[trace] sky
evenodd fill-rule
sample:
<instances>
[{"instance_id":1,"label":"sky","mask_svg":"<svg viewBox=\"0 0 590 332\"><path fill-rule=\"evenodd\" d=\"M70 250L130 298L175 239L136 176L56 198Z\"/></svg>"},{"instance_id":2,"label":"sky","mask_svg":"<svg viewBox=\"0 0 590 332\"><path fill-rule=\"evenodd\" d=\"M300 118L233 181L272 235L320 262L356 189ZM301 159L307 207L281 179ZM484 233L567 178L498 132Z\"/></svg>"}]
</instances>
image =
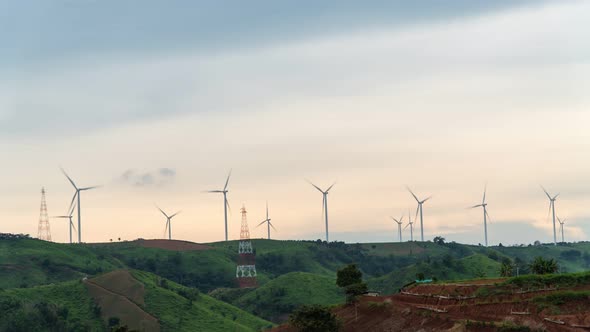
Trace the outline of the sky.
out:
<instances>
[{"instance_id":1,"label":"sky","mask_svg":"<svg viewBox=\"0 0 590 332\"><path fill-rule=\"evenodd\" d=\"M487 183L489 244L552 242L553 230L548 214L549 201L539 186L558 196L556 214L565 219L565 241L587 240L590 233L590 187L590 156L586 153L590 145L590 45L586 42L590 24L590 3L586 1L340 1L251 1L120 1L26 0L0 3L0 149L3 155L0 176L0 232L37 235L41 186L46 188L49 215L65 215L74 191L59 169L63 167L79 186L102 185L99 189L82 193L83 242L105 242L111 239L164 238L165 220L155 205L171 213L183 210L172 222L172 237L197 242L221 241L224 235L222 195L203 192L222 188L231 168L229 234L232 239L240 238L241 206L246 206L252 237L264 237L267 229L254 227L264 219L267 200L274 227L272 238L294 240L323 238L322 197L305 179L325 188L336 182L329 195L330 239L349 242L397 242L397 227L389 216L415 216L416 203L405 187L409 185L420 198L434 196L424 206L425 239L441 236L452 242L483 243L482 210L465 208L480 203ZM67 242L67 221L50 219L53 241Z\"/></svg>"}]
</instances>

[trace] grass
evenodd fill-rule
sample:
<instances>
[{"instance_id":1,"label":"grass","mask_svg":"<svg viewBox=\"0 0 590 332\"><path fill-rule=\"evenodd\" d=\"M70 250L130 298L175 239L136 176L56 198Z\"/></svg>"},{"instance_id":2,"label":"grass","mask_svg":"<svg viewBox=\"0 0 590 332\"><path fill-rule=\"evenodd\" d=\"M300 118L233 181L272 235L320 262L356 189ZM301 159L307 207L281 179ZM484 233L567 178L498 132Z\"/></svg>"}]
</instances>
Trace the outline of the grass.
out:
<instances>
[{"instance_id":1,"label":"grass","mask_svg":"<svg viewBox=\"0 0 590 332\"><path fill-rule=\"evenodd\" d=\"M588 272L584 272L564 274L533 275L527 275L508 279L505 283L519 287L537 288L544 287L573 287L579 285L590 284L590 271Z\"/></svg>"},{"instance_id":2,"label":"grass","mask_svg":"<svg viewBox=\"0 0 590 332\"><path fill-rule=\"evenodd\" d=\"M344 297L333 283L337 270L350 263L357 263L363 272L370 289L385 294L395 293L402 286L415 279L417 273L424 273L426 278L435 277L439 280L471 279L484 277L493 278L499 275L500 260L505 257L512 259L518 258L526 263L537 256L557 259L560 265L570 271L586 270L586 261L580 257L568 260L562 255L565 251L578 250L583 255L590 250L590 242L554 246L548 245L525 247L485 247L449 243L442 245L426 242L351 244L301 241L252 240L256 254L259 290L236 290L235 273L238 241L210 243L211 250L177 252L155 248L144 248L133 242L71 245L53 243L32 239L0 240L0 288L12 291L21 286L25 292L27 287L78 280L87 275L93 277L109 271L125 268L141 271L171 280L185 287L199 289L203 294L210 293L219 299L238 306L251 313L276 321L284 319L289 311L302 304L332 304L342 302ZM539 276L525 276L505 281L516 287L573 286L590 282L590 273L581 273L573 275ZM159 287L151 290L175 301L191 301L172 290ZM164 327L172 331L178 322L191 321L190 314L178 316L172 314ZM144 306L157 309L157 299ZM207 309L197 306L194 310ZM222 316L214 319L228 319ZM162 314L168 315L163 308Z\"/></svg>"},{"instance_id":3,"label":"grass","mask_svg":"<svg viewBox=\"0 0 590 332\"><path fill-rule=\"evenodd\" d=\"M33 321L37 313L25 309L35 307L41 303L46 303L57 307L66 312L65 317L65 329L72 331L104 331L105 327L95 309L95 305L81 281L71 281L63 283L19 289L12 289L0 291L0 299L6 301L8 300L21 303L26 312L28 312L27 316L20 318L15 315L11 318L11 313L6 307L2 308L2 315L0 315L0 330L11 330L6 328L6 324L16 324L21 319L25 319L25 328L21 331L29 331L35 329L34 327L37 322ZM44 329L40 326L39 331L51 330L49 328Z\"/></svg>"},{"instance_id":4,"label":"grass","mask_svg":"<svg viewBox=\"0 0 590 332\"><path fill-rule=\"evenodd\" d=\"M335 278L328 277L302 272L293 272L281 276L258 288L242 294L237 294L238 296L230 300L231 303L237 306L264 318L278 323L285 320L292 311L302 305L320 304L321 305L331 305L343 303L345 299L344 295L337 285Z\"/></svg>"},{"instance_id":5,"label":"grass","mask_svg":"<svg viewBox=\"0 0 590 332\"><path fill-rule=\"evenodd\" d=\"M140 271L132 271L133 276L143 283L146 291L145 298L145 310L159 319L163 331L251 331L259 331L264 328L272 327L273 324L235 307L204 294L199 294L193 301L178 294L183 290L188 291L186 287L170 281L166 282L166 288L162 287L161 278L152 274Z\"/></svg>"},{"instance_id":6,"label":"grass","mask_svg":"<svg viewBox=\"0 0 590 332\"><path fill-rule=\"evenodd\" d=\"M32 239L22 239L18 240L0 240L0 288L26 287L63 281L78 279L88 274L93 274L113 270L122 266L118 260L112 257L102 255L86 245L78 245L60 244Z\"/></svg>"}]
</instances>

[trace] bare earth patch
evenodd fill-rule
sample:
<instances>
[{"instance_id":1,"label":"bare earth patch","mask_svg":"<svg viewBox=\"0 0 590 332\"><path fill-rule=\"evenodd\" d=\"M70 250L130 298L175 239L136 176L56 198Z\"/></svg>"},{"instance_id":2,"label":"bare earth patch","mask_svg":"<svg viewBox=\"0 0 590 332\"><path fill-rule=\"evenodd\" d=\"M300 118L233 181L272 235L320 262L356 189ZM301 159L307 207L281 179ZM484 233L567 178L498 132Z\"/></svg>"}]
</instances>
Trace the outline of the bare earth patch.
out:
<instances>
[{"instance_id":1,"label":"bare earth patch","mask_svg":"<svg viewBox=\"0 0 590 332\"><path fill-rule=\"evenodd\" d=\"M160 239L148 240L142 240L144 239L134 241L137 245L148 248L155 248L168 250L175 251L194 251L209 250L213 249L212 247L205 245L187 241L171 240Z\"/></svg>"},{"instance_id":2,"label":"bare earth patch","mask_svg":"<svg viewBox=\"0 0 590 332\"><path fill-rule=\"evenodd\" d=\"M125 270L121 270L111 272L96 278L84 280L86 286L89 293L101 309L101 316L107 324L110 317L115 317L119 318L121 323L126 326L131 330L151 332L160 332L160 326L157 319L146 312L140 307L144 302L144 286L140 282L133 278L129 272Z\"/></svg>"}]
</instances>

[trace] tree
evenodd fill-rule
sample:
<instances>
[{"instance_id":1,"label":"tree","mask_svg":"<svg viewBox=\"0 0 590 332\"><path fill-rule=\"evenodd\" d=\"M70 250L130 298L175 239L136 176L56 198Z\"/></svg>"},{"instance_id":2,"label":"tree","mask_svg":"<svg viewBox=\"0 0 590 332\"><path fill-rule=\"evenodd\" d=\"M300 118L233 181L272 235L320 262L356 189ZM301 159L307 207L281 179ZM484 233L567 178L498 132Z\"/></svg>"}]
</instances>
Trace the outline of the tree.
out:
<instances>
[{"instance_id":1,"label":"tree","mask_svg":"<svg viewBox=\"0 0 590 332\"><path fill-rule=\"evenodd\" d=\"M339 287L346 287L350 285L362 282L362 273L355 264L351 264L337 271L337 282L336 282Z\"/></svg>"},{"instance_id":2,"label":"tree","mask_svg":"<svg viewBox=\"0 0 590 332\"><path fill-rule=\"evenodd\" d=\"M445 243L445 238L444 238L440 236L436 236L433 240L433 242L439 245L444 245Z\"/></svg>"},{"instance_id":3,"label":"tree","mask_svg":"<svg viewBox=\"0 0 590 332\"><path fill-rule=\"evenodd\" d=\"M503 277L511 277L513 274L513 265L509 262L504 261L501 266L500 269L500 275Z\"/></svg>"},{"instance_id":4,"label":"tree","mask_svg":"<svg viewBox=\"0 0 590 332\"><path fill-rule=\"evenodd\" d=\"M537 257L530 263L530 267L531 271L535 274L548 274L557 273L559 269L559 267L557 263L554 259L545 259L541 256Z\"/></svg>"},{"instance_id":5,"label":"tree","mask_svg":"<svg viewBox=\"0 0 590 332\"><path fill-rule=\"evenodd\" d=\"M337 271L337 280L336 282L339 287L344 288L347 298L347 303L355 302L356 298L360 295L365 294L368 290L367 284L362 281L362 273L355 264L351 264Z\"/></svg>"},{"instance_id":6,"label":"tree","mask_svg":"<svg viewBox=\"0 0 590 332\"><path fill-rule=\"evenodd\" d=\"M289 319L289 323L300 331L303 332L336 332L340 330L341 324L335 315L325 306L317 305L306 306L304 305L291 314Z\"/></svg>"}]
</instances>

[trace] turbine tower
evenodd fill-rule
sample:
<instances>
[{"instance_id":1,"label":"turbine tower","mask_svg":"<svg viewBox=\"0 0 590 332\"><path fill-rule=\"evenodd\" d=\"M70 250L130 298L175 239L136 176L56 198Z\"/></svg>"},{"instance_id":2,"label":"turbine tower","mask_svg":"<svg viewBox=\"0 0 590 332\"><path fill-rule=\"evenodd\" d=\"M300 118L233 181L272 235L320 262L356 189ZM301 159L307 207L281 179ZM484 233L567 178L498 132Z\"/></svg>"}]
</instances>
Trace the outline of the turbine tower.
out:
<instances>
[{"instance_id":1,"label":"turbine tower","mask_svg":"<svg viewBox=\"0 0 590 332\"><path fill-rule=\"evenodd\" d=\"M413 242L413 223L411 219L411 215L410 211L408 211L409 215L409 217L408 215L409 220L408 224L404 227L404 231L407 227L410 227L411 239L410 241Z\"/></svg>"},{"instance_id":2,"label":"turbine tower","mask_svg":"<svg viewBox=\"0 0 590 332\"><path fill-rule=\"evenodd\" d=\"M227 220L229 204L227 198L227 193L229 192L228 187L228 186L232 171L230 169L230 171L227 177L223 190L211 190L206 192L211 193L221 193L223 194L224 204L224 211L225 231L225 240L227 243L228 239L228 222Z\"/></svg>"},{"instance_id":3,"label":"turbine tower","mask_svg":"<svg viewBox=\"0 0 590 332\"><path fill-rule=\"evenodd\" d=\"M418 205L416 211L416 218L419 212L420 216L420 221L421 237L421 241L424 242L424 238L423 219L423 204L427 201L433 197L431 196L430 196L423 200L418 199L418 197L413 193L409 187L406 187L407 189L412 195L416 201Z\"/></svg>"},{"instance_id":4,"label":"turbine tower","mask_svg":"<svg viewBox=\"0 0 590 332\"><path fill-rule=\"evenodd\" d=\"M542 185L541 187L546 195L550 201L549 209L549 213L553 212L552 213L553 226L554 244L557 245L556 224L555 202L560 193L552 197Z\"/></svg>"},{"instance_id":5,"label":"turbine tower","mask_svg":"<svg viewBox=\"0 0 590 332\"><path fill-rule=\"evenodd\" d=\"M484 187L484 191L482 203L474 206L470 207L470 209L481 207L483 207L483 212L484 228L485 244L486 248L488 245L487 226L487 220L489 219L489 215L487 211L486 195L487 187L488 186Z\"/></svg>"},{"instance_id":6,"label":"turbine tower","mask_svg":"<svg viewBox=\"0 0 590 332\"><path fill-rule=\"evenodd\" d=\"M272 227L276 232L276 228L272 225L270 217L269 219L268 203L267 201L266 204L266 219L257 225L256 227L258 227L265 223L267 223L267 239L269 240L271 239L270 232L270 227Z\"/></svg>"},{"instance_id":7,"label":"turbine tower","mask_svg":"<svg viewBox=\"0 0 590 332\"><path fill-rule=\"evenodd\" d=\"M390 216L390 218L398 224L399 241L401 244L402 240L402 229L401 227L403 223L403 214L402 216L399 220Z\"/></svg>"},{"instance_id":8,"label":"turbine tower","mask_svg":"<svg viewBox=\"0 0 590 332\"><path fill-rule=\"evenodd\" d=\"M326 242L329 242L329 234L328 213L328 202L327 200L329 191L330 191L335 184L335 182L326 190L325 191L321 189L317 186L308 180L307 182L311 184L314 187L320 192L322 193L323 197L322 214L326 215L325 216L325 222Z\"/></svg>"},{"instance_id":9,"label":"turbine tower","mask_svg":"<svg viewBox=\"0 0 590 332\"><path fill-rule=\"evenodd\" d=\"M78 242L81 243L81 198L80 196L82 191L93 190L91 189L99 188L99 186L86 187L82 188L78 188L74 181L70 178L63 168L61 170L62 172L67 178L74 188L75 189L75 193L72 199L70 206L70 211L73 207L76 199L77 197L77 201L78 223Z\"/></svg>"},{"instance_id":10,"label":"turbine tower","mask_svg":"<svg viewBox=\"0 0 590 332\"><path fill-rule=\"evenodd\" d=\"M156 206L160 211L166 218L167 219L166 224L165 232L168 231L169 239L170 241L171 239L171 222L172 218L173 218L181 212L182 211L179 211L174 214L170 216L163 211L163 210Z\"/></svg>"},{"instance_id":11,"label":"turbine tower","mask_svg":"<svg viewBox=\"0 0 590 332\"><path fill-rule=\"evenodd\" d=\"M51 236L49 220L47 211L46 198L46 193L43 187L41 191L42 194L40 212L40 217L38 225L38 239L46 241L51 241Z\"/></svg>"},{"instance_id":12,"label":"turbine tower","mask_svg":"<svg viewBox=\"0 0 590 332\"><path fill-rule=\"evenodd\" d=\"M72 234L72 227L75 231L75 227L72 220L73 216L73 209L70 209L67 216L55 216L52 218L67 219L69 220L69 243L71 244L73 243Z\"/></svg>"},{"instance_id":13,"label":"turbine tower","mask_svg":"<svg viewBox=\"0 0 590 332\"><path fill-rule=\"evenodd\" d=\"M560 230L562 237L562 243L565 243L564 236L564 224L566 220L566 219L561 220L558 216L557 218L560 225Z\"/></svg>"}]
</instances>

